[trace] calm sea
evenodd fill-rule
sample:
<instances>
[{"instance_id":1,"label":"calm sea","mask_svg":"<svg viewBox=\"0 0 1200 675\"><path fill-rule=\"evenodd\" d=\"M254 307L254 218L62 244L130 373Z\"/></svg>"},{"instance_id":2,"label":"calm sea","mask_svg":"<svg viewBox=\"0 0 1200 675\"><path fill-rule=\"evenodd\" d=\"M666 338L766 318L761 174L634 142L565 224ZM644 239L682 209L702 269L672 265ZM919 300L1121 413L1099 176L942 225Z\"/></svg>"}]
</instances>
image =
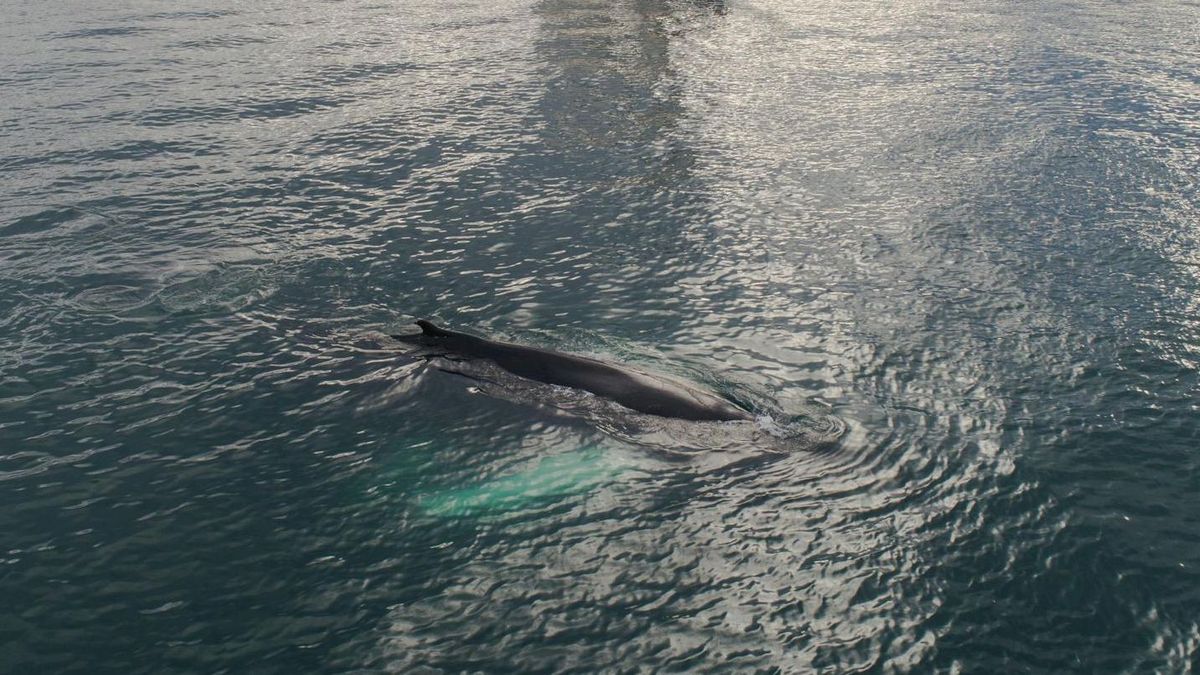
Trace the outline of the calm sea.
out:
<instances>
[{"instance_id":1,"label":"calm sea","mask_svg":"<svg viewBox=\"0 0 1200 675\"><path fill-rule=\"evenodd\" d=\"M7 673L704 672L1190 673L1200 667L1200 9L1196 1L838 2L656 0L10 2L0 5L0 670ZM371 346L375 333L404 331L418 317L488 336L641 364L753 400L762 417L750 433L675 448L672 433L627 434L578 416L487 394L467 380ZM832 444L768 449L779 428L835 428Z\"/></svg>"}]
</instances>

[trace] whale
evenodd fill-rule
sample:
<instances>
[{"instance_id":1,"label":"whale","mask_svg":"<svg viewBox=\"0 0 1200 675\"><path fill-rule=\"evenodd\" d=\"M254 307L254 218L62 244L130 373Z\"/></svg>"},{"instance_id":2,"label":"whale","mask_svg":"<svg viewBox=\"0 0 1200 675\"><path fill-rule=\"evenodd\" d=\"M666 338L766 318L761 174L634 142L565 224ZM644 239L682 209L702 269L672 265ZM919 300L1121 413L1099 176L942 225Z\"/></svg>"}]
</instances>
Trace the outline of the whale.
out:
<instances>
[{"instance_id":1,"label":"whale","mask_svg":"<svg viewBox=\"0 0 1200 675\"><path fill-rule=\"evenodd\" d=\"M427 349L426 356L462 360L480 359L489 361L510 374L529 380L586 391L637 412L661 417L692 421L752 421L755 415L723 397L687 382L623 365L554 350L497 341L441 328L423 318L415 322L421 333L391 335L393 339Z\"/></svg>"}]
</instances>

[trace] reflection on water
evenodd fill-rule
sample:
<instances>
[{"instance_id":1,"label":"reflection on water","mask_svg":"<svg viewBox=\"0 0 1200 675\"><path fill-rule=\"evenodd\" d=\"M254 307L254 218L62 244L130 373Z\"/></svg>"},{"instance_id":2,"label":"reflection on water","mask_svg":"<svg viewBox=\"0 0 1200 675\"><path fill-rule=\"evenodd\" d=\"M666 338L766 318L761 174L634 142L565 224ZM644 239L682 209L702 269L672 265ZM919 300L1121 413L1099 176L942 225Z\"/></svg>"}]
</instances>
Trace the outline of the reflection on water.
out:
<instances>
[{"instance_id":1,"label":"reflection on water","mask_svg":"<svg viewBox=\"0 0 1200 675\"><path fill-rule=\"evenodd\" d=\"M1199 159L1195 7L1180 1L1135 8L1095 3L889 5L549 0L467 5L351 1L249 6L60 6L0 8L0 176L0 515L5 669L20 672L245 670L267 662L282 670L660 670L1188 670L1200 651L1197 436ZM574 414L473 392L469 384L363 342L369 331L393 332L420 315L507 339L652 366L746 399L770 413L746 435L701 429L628 429L623 418ZM773 423L837 438L785 453L761 451Z\"/></svg>"}]
</instances>

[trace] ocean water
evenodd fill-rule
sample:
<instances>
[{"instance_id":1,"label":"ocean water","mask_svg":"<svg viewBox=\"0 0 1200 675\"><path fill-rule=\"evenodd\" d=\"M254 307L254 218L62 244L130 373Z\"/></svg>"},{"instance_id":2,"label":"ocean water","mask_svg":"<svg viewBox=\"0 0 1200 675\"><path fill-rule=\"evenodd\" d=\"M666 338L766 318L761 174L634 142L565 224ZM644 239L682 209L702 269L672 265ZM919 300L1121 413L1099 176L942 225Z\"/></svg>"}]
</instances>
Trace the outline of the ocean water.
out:
<instances>
[{"instance_id":1,"label":"ocean water","mask_svg":"<svg viewBox=\"0 0 1200 675\"><path fill-rule=\"evenodd\" d=\"M70 1L0 5L0 671L13 673L580 672L1196 672L1200 654L1200 8L1195 1L857 2L581 0L90 3ZM737 433L631 433L551 406L503 397L371 342L422 317L482 335L584 353L670 373L753 402L761 420ZM826 442L769 448L781 429L824 429Z\"/></svg>"}]
</instances>

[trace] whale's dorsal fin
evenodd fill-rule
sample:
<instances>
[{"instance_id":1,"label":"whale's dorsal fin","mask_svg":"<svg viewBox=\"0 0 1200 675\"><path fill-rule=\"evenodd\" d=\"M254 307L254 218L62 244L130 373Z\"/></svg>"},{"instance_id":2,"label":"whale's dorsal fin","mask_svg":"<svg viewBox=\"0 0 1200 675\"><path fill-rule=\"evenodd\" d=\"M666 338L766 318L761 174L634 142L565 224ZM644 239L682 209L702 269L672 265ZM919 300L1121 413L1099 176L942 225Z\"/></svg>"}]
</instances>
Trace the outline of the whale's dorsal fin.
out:
<instances>
[{"instance_id":1,"label":"whale's dorsal fin","mask_svg":"<svg viewBox=\"0 0 1200 675\"><path fill-rule=\"evenodd\" d=\"M421 319L415 322L422 330L424 335L440 337L452 336L451 332L439 328L429 321Z\"/></svg>"}]
</instances>

